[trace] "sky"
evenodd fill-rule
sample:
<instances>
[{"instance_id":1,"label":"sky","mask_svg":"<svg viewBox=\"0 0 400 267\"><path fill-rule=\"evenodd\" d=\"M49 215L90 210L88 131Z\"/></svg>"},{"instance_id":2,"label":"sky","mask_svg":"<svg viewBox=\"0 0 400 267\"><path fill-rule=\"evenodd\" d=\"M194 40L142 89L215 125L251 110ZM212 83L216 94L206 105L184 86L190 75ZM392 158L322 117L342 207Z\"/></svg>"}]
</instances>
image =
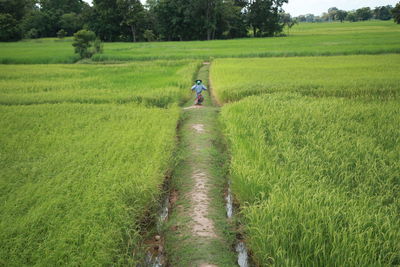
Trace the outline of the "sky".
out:
<instances>
[{"instance_id":1,"label":"sky","mask_svg":"<svg viewBox=\"0 0 400 267\"><path fill-rule=\"evenodd\" d=\"M391 5L395 6L398 0L289 0L289 4L284 4L284 10L289 13L293 16L304 15L310 13L316 15L320 15L324 12L327 12L328 8L332 7L336 7L340 9L347 10L351 10L363 7L369 7L373 8L377 6ZM83 0L91 4L92 0ZM141 0L142 3L145 3L145 0Z\"/></svg>"}]
</instances>

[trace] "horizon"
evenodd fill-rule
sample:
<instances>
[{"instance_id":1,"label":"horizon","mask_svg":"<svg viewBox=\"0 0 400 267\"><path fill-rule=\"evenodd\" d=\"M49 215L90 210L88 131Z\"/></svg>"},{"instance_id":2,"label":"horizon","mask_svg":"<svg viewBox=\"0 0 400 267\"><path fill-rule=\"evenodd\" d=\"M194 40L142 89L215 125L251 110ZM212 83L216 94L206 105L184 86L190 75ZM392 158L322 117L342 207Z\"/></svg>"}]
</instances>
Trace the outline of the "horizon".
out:
<instances>
[{"instance_id":1,"label":"horizon","mask_svg":"<svg viewBox=\"0 0 400 267\"><path fill-rule=\"evenodd\" d=\"M332 7L336 7L339 9L348 11L353 10L360 8L367 7L374 8L378 6L383 6L390 5L395 6L398 0L354 0L350 1L346 0L289 0L289 3L282 6L285 12L289 13L293 16L297 16L301 15L312 14L319 16L328 11L328 9ZM88 3L92 5L92 0L83 0ZM146 0L141 0L142 4L145 4Z\"/></svg>"}]
</instances>

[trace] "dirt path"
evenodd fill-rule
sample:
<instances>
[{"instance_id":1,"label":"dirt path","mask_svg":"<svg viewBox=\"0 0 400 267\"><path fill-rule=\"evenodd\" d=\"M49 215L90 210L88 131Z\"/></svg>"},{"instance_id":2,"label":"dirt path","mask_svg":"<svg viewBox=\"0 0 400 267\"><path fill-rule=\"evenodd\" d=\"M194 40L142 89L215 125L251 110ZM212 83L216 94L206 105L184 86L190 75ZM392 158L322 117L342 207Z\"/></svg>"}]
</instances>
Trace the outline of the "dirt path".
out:
<instances>
[{"instance_id":1,"label":"dirt path","mask_svg":"<svg viewBox=\"0 0 400 267\"><path fill-rule=\"evenodd\" d=\"M181 161L176 170L172 181L172 188L177 196L174 206L167 225L165 241L168 261L171 266L236 266L235 255L231 247L235 236L225 216L224 199L225 177L226 167L225 169L226 156L223 152L217 118L219 108L212 104L210 95L206 95L204 106L194 108L192 99L184 108L183 120L179 131L180 145L179 154ZM200 70L198 76L208 87L208 75L209 65L205 64Z\"/></svg>"}]
</instances>

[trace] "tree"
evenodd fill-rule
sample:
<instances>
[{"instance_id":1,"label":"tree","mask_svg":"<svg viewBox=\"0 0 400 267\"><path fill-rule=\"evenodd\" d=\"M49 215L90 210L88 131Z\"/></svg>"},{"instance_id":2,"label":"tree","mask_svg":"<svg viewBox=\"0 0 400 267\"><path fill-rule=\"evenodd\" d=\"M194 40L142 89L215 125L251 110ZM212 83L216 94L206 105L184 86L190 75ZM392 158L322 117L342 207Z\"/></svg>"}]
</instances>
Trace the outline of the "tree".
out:
<instances>
[{"instance_id":1,"label":"tree","mask_svg":"<svg viewBox=\"0 0 400 267\"><path fill-rule=\"evenodd\" d=\"M388 20L392 19L392 15L391 10L393 9L392 6L388 5L387 6L383 6L377 7L373 10L374 17L375 19L384 20Z\"/></svg>"},{"instance_id":2,"label":"tree","mask_svg":"<svg viewBox=\"0 0 400 267\"><path fill-rule=\"evenodd\" d=\"M143 35L144 39L148 42L152 42L155 41L156 38L152 30L148 30L148 29L144 31Z\"/></svg>"},{"instance_id":3,"label":"tree","mask_svg":"<svg viewBox=\"0 0 400 267\"><path fill-rule=\"evenodd\" d=\"M370 7L365 7L356 10L356 16L358 20L362 20L363 21L371 19L373 15L371 10Z\"/></svg>"},{"instance_id":4,"label":"tree","mask_svg":"<svg viewBox=\"0 0 400 267\"><path fill-rule=\"evenodd\" d=\"M348 14L348 12L343 10L338 10L336 13L336 19L340 21L341 22L343 22L346 18Z\"/></svg>"},{"instance_id":5,"label":"tree","mask_svg":"<svg viewBox=\"0 0 400 267\"><path fill-rule=\"evenodd\" d=\"M16 19L11 15L7 13L5 14L1 14L0 12L0 41L13 41L17 40L21 38L20 29Z\"/></svg>"},{"instance_id":6,"label":"tree","mask_svg":"<svg viewBox=\"0 0 400 267\"><path fill-rule=\"evenodd\" d=\"M280 16L283 12L282 7L283 4L288 2L288 0L255 0L250 3L248 8L249 12L248 15L249 23L253 31L253 36L273 36L282 31L283 25L280 21Z\"/></svg>"},{"instance_id":7,"label":"tree","mask_svg":"<svg viewBox=\"0 0 400 267\"><path fill-rule=\"evenodd\" d=\"M131 32L133 42L137 41L138 30L139 31L142 25L144 25L145 15L145 13L144 8L139 0L117 0L118 11L121 13L122 17L121 26L125 26L124 25L128 26Z\"/></svg>"},{"instance_id":8,"label":"tree","mask_svg":"<svg viewBox=\"0 0 400 267\"><path fill-rule=\"evenodd\" d=\"M59 39L63 39L67 34L67 32L63 29L62 29L57 32L57 36Z\"/></svg>"},{"instance_id":9,"label":"tree","mask_svg":"<svg viewBox=\"0 0 400 267\"><path fill-rule=\"evenodd\" d=\"M70 13L66 13L61 16L60 21L60 27L65 30L67 35L71 35L83 27L83 24L81 18L76 13L72 12Z\"/></svg>"},{"instance_id":10,"label":"tree","mask_svg":"<svg viewBox=\"0 0 400 267\"><path fill-rule=\"evenodd\" d=\"M284 26L287 26L288 30L288 35L290 34L290 30L294 25L298 24L298 22L297 20L292 18L290 14L286 13L284 13L283 15L282 13L281 19Z\"/></svg>"},{"instance_id":11,"label":"tree","mask_svg":"<svg viewBox=\"0 0 400 267\"><path fill-rule=\"evenodd\" d=\"M85 30L80 30L74 34L74 39L73 44L72 44L75 49L75 53L79 54L79 55L81 59L85 58L89 58L91 57L96 53L102 52L101 51L102 47L100 42L96 37L95 33L91 31Z\"/></svg>"},{"instance_id":12,"label":"tree","mask_svg":"<svg viewBox=\"0 0 400 267\"><path fill-rule=\"evenodd\" d=\"M357 17L355 12L353 11L349 12L348 11L346 18L346 20L351 22L355 22L357 21Z\"/></svg>"},{"instance_id":13,"label":"tree","mask_svg":"<svg viewBox=\"0 0 400 267\"><path fill-rule=\"evenodd\" d=\"M398 3L397 3L395 7L392 10L393 17L395 22L398 24L400 24L400 2Z\"/></svg>"},{"instance_id":14,"label":"tree","mask_svg":"<svg viewBox=\"0 0 400 267\"><path fill-rule=\"evenodd\" d=\"M336 20L337 13L339 10L338 8L334 7L330 8L328 10L328 20L330 21L332 21Z\"/></svg>"}]
</instances>

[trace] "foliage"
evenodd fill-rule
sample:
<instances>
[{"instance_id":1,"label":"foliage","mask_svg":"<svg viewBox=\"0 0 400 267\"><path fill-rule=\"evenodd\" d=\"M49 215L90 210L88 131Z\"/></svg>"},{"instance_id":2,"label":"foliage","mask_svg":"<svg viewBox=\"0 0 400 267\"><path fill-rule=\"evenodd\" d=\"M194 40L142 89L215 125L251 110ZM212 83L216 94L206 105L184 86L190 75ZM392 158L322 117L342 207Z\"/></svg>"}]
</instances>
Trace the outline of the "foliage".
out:
<instances>
[{"instance_id":1,"label":"foliage","mask_svg":"<svg viewBox=\"0 0 400 267\"><path fill-rule=\"evenodd\" d=\"M304 97L288 94L273 94L260 97L251 97L223 107L221 117L229 143L231 154L232 191L240 204L247 244L251 250L257 265L264 266L274 265L279 266L334 266L338 263L348 266L386 266L399 264L400 238L399 214L400 202L398 173L400 172L399 113L400 106L398 101L362 101L345 99ZM311 70L308 76L314 77Z\"/></svg>"},{"instance_id":2,"label":"foliage","mask_svg":"<svg viewBox=\"0 0 400 267\"><path fill-rule=\"evenodd\" d=\"M143 36L146 41L151 42L155 41L156 39L156 37L152 30L145 30Z\"/></svg>"},{"instance_id":3,"label":"foliage","mask_svg":"<svg viewBox=\"0 0 400 267\"><path fill-rule=\"evenodd\" d=\"M392 12L394 20L397 24L400 24L400 2L396 4L395 8L392 9Z\"/></svg>"},{"instance_id":4,"label":"foliage","mask_svg":"<svg viewBox=\"0 0 400 267\"><path fill-rule=\"evenodd\" d=\"M250 26L253 30L253 36L273 36L282 31L283 26L280 22L280 16L283 12L282 7L283 4L289 2L286 0L257 0L251 2L248 8L248 18Z\"/></svg>"},{"instance_id":5,"label":"foliage","mask_svg":"<svg viewBox=\"0 0 400 267\"><path fill-rule=\"evenodd\" d=\"M14 41L20 39L20 29L18 25L17 20L14 19L13 16L7 13L0 13L0 41Z\"/></svg>"},{"instance_id":6,"label":"foliage","mask_svg":"<svg viewBox=\"0 0 400 267\"><path fill-rule=\"evenodd\" d=\"M26 31L25 38L31 39L35 39L39 37L39 33L37 29L34 28L30 29L27 33Z\"/></svg>"},{"instance_id":7,"label":"foliage","mask_svg":"<svg viewBox=\"0 0 400 267\"><path fill-rule=\"evenodd\" d=\"M364 20L368 20L372 18L373 16L371 9L368 7L364 7L366 8L361 8L356 10L356 15L358 19L359 20L363 21Z\"/></svg>"},{"instance_id":8,"label":"foliage","mask_svg":"<svg viewBox=\"0 0 400 267\"><path fill-rule=\"evenodd\" d=\"M81 30L74 34L74 41L72 45L73 46L75 47L75 53L79 54L81 59L85 58L89 58L93 56L95 53L99 53L101 48L101 47L98 42L96 44L96 36L94 32L86 30Z\"/></svg>"},{"instance_id":9,"label":"foliage","mask_svg":"<svg viewBox=\"0 0 400 267\"><path fill-rule=\"evenodd\" d=\"M297 92L301 94L321 97L324 96L381 98L385 99L396 98L400 96L400 77L396 74L400 68L400 55L394 54L392 55L346 56L295 58L276 58L262 59L258 58L246 59L218 59L213 62L212 76L215 95L221 103L236 101L251 95L279 92ZM288 73L290 73L290 79L288 79Z\"/></svg>"},{"instance_id":10,"label":"foliage","mask_svg":"<svg viewBox=\"0 0 400 267\"><path fill-rule=\"evenodd\" d=\"M59 30L57 33L57 37L61 39L63 39L67 34L67 32L63 29Z\"/></svg>"}]
</instances>

